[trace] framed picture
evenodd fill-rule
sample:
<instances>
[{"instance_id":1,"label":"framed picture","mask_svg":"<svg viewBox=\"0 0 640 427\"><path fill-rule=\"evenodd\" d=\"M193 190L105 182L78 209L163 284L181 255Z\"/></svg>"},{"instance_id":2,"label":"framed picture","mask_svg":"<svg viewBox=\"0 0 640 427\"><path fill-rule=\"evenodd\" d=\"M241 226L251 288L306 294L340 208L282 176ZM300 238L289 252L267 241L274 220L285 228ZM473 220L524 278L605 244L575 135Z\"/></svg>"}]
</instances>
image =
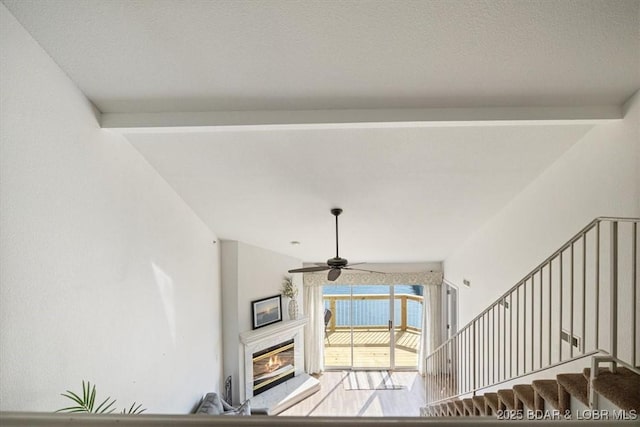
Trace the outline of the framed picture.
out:
<instances>
[{"instance_id":1,"label":"framed picture","mask_svg":"<svg viewBox=\"0 0 640 427\"><path fill-rule=\"evenodd\" d=\"M274 323L282 321L282 310L281 295L274 296L258 300L252 302L253 326L253 330Z\"/></svg>"}]
</instances>

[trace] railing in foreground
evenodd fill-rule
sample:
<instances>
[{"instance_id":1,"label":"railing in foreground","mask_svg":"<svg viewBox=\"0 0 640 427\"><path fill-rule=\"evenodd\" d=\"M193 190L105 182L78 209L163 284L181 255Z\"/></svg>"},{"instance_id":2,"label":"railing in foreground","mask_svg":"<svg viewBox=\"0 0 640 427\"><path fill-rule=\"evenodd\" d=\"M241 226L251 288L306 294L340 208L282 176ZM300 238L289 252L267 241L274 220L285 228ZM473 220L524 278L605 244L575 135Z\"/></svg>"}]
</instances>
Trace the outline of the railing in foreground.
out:
<instances>
[{"instance_id":1,"label":"railing in foreground","mask_svg":"<svg viewBox=\"0 0 640 427\"><path fill-rule=\"evenodd\" d=\"M427 419L419 417L340 417L312 416L308 417L292 416L266 416L234 417L199 415L153 415L149 414L135 415L113 414L106 415L94 414L63 414L0 412L0 424L4 427L66 427L71 426L94 427L103 427L107 426L122 427L152 426L157 427L201 426L229 426L296 427L303 425L307 427L326 427L331 425L351 427L423 427L427 424L431 427L461 425L495 427L504 427L504 421L488 417L459 418L455 420L447 419ZM572 421L562 420L524 420L517 423L518 427L540 427L541 423L546 427L565 427L572 424ZM598 426L618 426L624 423L632 426L635 421L604 420L596 422Z\"/></svg>"},{"instance_id":2,"label":"railing in foreground","mask_svg":"<svg viewBox=\"0 0 640 427\"><path fill-rule=\"evenodd\" d=\"M427 405L459 396L474 393L488 387L597 353L600 349L632 366L638 366L636 325L638 308L638 225L640 219L600 217L595 219L469 323L426 358L426 391Z\"/></svg>"}]
</instances>

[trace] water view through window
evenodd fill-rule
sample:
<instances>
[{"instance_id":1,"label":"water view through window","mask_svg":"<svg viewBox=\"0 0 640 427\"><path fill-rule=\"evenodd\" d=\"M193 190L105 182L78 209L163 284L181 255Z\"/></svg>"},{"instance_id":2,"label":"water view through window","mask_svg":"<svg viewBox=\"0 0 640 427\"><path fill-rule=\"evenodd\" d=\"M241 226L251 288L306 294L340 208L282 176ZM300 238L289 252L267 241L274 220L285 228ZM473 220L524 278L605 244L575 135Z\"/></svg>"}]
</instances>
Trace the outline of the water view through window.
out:
<instances>
[{"instance_id":1,"label":"water view through window","mask_svg":"<svg viewBox=\"0 0 640 427\"><path fill-rule=\"evenodd\" d=\"M422 325L423 287L418 285L328 285L323 287L324 307L330 314L326 316L325 353L325 367L329 369L360 368L417 368L418 348Z\"/></svg>"}]
</instances>

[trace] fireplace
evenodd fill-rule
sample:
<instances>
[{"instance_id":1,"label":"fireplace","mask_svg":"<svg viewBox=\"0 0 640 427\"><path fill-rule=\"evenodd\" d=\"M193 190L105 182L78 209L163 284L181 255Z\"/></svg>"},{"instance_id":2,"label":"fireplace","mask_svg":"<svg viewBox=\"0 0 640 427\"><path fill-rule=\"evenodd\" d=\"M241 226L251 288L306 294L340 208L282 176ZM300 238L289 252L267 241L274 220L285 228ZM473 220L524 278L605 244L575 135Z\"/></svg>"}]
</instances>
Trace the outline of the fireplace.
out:
<instances>
[{"instance_id":1,"label":"fireplace","mask_svg":"<svg viewBox=\"0 0 640 427\"><path fill-rule=\"evenodd\" d=\"M260 351L253 354L253 396L257 395L290 379L295 376L295 361L294 340L291 339Z\"/></svg>"},{"instance_id":2,"label":"fireplace","mask_svg":"<svg viewBox=\"0 0 640 427\"><path fill-rule=\"evenodd\" d=\"M259 397L271 396L279 390L285 388L289 382L304 373L304 327L307 322L306 318L302 317L295 320L289 320L269 325L265 327L240 333L240 341L243 345L243 353L244 365L240 370L239 375L240 385L238 398L242 401L262 393ZM281 369L291 364L291 376L288 372L285 379L281 381L275 378L286 372L282 370L276 374L273 369L278 363ZM272 358L277 347L286 347L291 345L293 340L293 345L285 350L285 354L277 354L279 360ZM272 359L270 368L268 359ZM262 383L267 388L259 387ZM264 355L271 353L268 357ZM269 379L274 381L268 383ZM292 358L288 355L293 354Z\"/></svg>"}]
</instances>

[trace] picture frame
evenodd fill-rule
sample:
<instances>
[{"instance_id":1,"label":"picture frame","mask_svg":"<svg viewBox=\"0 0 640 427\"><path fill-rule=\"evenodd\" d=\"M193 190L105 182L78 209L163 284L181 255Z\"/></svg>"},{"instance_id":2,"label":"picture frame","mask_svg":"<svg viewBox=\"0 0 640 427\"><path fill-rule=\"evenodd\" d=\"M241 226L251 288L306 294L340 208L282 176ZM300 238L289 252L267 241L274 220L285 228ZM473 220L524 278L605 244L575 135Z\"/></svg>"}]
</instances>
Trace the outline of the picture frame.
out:
<instances>
[{"instance_id":1,"label":"picture frame","mask_svg":"<svg viewBox=\"0 0 640 427\"><path fill-rule=\"evenodd\" d=\"M252 307L253 329L257 329L268 325L282 321L282 296L280 295L273 296L254 301L251 302Z\"/></svg>"}]
</instances>

